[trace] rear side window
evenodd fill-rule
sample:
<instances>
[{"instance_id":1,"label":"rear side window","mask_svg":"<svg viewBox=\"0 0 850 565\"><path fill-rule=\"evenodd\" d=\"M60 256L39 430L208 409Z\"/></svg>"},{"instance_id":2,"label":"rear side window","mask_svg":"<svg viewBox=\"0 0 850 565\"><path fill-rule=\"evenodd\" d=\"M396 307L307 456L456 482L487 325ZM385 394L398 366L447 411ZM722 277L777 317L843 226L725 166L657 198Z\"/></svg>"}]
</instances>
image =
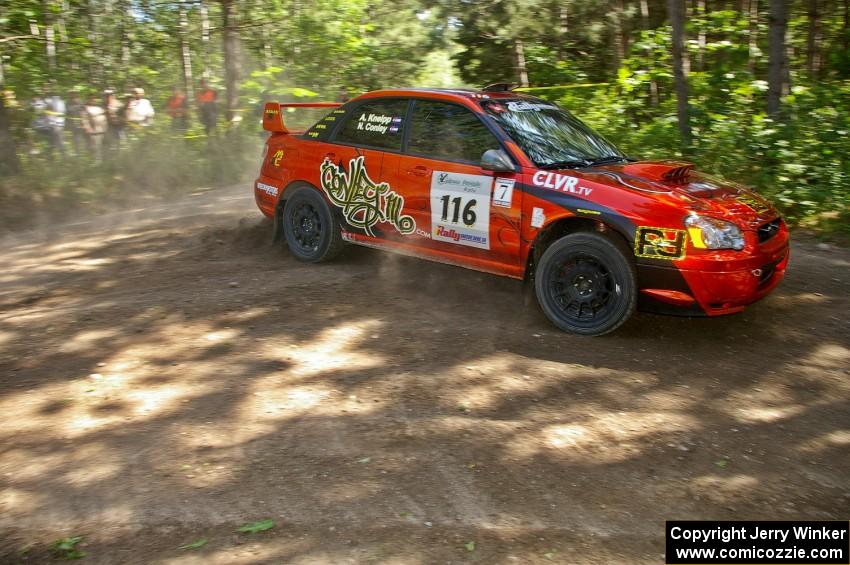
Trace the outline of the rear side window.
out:
<instances>
[{"instance_id":1,"label":"rear side window","mask_svg":"<svg viewBox=\"0 0 850 565\"><path fill-rule=\"evenodd\" d=\"M348 115L335 136L334 141L341 143L366 146L397 151L401 149L404 116L407 109L408 101L402 99L368 102L357 107Z\"/></svg>"},{"instance_id":2,"label":"rear side window","mask_svg":"<svg viewBox=\"0 0 850 565\"><path fill-rule=\"evenodd\" d=\"M411 132L407 152L437 159L475 163L480 163L483 153L490 149L500 149L500 143L474 113L467 109L457 105L434 101L416 100L410 122Z\"/></svg>"}]
</instances>

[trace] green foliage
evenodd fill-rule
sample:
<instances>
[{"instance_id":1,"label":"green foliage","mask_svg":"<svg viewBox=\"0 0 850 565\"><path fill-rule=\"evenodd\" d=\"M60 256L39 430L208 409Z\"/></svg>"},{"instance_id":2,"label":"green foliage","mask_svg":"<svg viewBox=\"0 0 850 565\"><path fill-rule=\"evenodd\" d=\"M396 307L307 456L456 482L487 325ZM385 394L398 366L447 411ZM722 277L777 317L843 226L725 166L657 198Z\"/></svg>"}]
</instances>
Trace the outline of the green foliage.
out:
<instances>
[{"instance_id":1,"label":"green foliage","mask_svg":"<svg viewBox=\"0 0 850 565\"><path fill-rule=\"evenodd\" d=\"M752 186L771 198L784 212L790 221L821 230L847 229L847 220L850 215L850 163L846 157L850 152L850 120L844 108L850 107L850 84L836 83L810 88L798 87L792 100L787 103L788 117L784 122L772 122L752 99L760 93L758 87L745 83L726 89L729 93L726 104L710 112L712 103L696 109L693 145L684 157L696 163L701 170ZM636 158L668 158L681 153L675 117L675 99L666 99L657 107L634 107L634 98L623 95L622 84L601 87L589 95L579 89L562 91L553 97L548 92L540 92L545 97L555 98ZM699 92L701 81L695 80L695 91Z\"/></svg>"},{"instance_id":2,"label":"green foliage","mask_svg":"<svg viewBox=\"0 0 850 565\"><path fill-rule=\"evenodd\" d=\"M671 34L664 0L625 3L612 0L321 0L247 0L235 3L235 24L240 36L238 120L208 141L196 126L185 139L174 137L161 111L153 128L99 165L85 158L48 162L43 155L29 155L39 144L32 134L26 100L50 83L60 93L143 86L159 112L173 85L183 84L180 38L184 37L193 68L193 84L203 75L220 93L225 89L221 2L138 2L131 0L95 0L66 3L56 0L9 0L0 14L0 37L24 37L0 43L4 88L12 92L11 132L23 161L21 175L0 180L0 205L7 216L27 216L29 205L88 206L133 195L176 191L182 188L243 181L255 168L260 138L258 125L263 102L271 98L291 101L334 100L376 88L407 86L478 86L497 81L518 82L520 45L531 85L559 87L531 92L562 103L636 157L667 158L678 155L696 162L700 169L752 185L777 201L791 220L822 230L848 229L850 126L846 112L850 104L850 32L838 3L821 3L816 57L809 58L810 23L806 3L791 3L788 37L790 90L776 122L765 117L768 20L764 1L755 22L734 3L709 3L705 14L693 3L686 3L692 144L685 148L678 137L671 55ZM293 127L304 127L319 114L301 110L285 117ZM54 28L56 40L55 64L51 65L46 50L46 27ZM180 27L181 8L186 12L188 28ZM204 13L210 30L205 36Z\"/></svg>"},{"instance_id":3,"label":"green foliage","mask_svg":"<svg viewBox=\"0 0 850 565\"><path fill-rule=\"evenodd\" d=\"M703 20L691 23L693 37L701 24L712 30L705 45L703 70L695 70L689 75L691 116L694 139L683 155L679 137L669 60L670 32L667 26L641 32L631 48L631 56L624 60L615 80L596 88L531 91L564 105L636 158L669 158L677 155L695 163L700 170L753 186L773 200L791 222L827 232L850 231L850 134L850 117L845 109L850 107L850 82L839 80L806 81L801 72L791 78L797 84L784 101L783 120L773 122L765 114L765 82L747 70L748 53L745 40L746 23L733 10L709 13ZM766 67L766 54L758 53L753 62L756 69ZM690 46L691 62L695 67L698 53L693 42Z\"/></svg>"},{"instance_id":4,"label":"green foliage","mask_svg":"<svg viewBox=\"0 0 850 565\"><path fill-rule=\"evenodd\" d=\"M80 536L57 539L53 544L52 549L55 556L61 559L70 560L75 560L83 558L86 554L76 548L83 540L84 537Z\"/></svg>"},{"instance_id":5,"label":"green foliage","mask_svg":"<svg viewBox=\"0 0 850 565\"><path fill-rule=\"evenodd\" d=\"M208 543L208 540L202 538L193 542L179 547L180 550L191 550L198 549L204 546Z\"/></svg>"},{"instance_id":6,"label":"green foliage","mask_svg":"<svg viewBox=\"0 0 850 565\"><path fill-rule=\"evenodd\" d=\"M269 530L274 527L274 521L271 519L265 519L263 520L246 524L240 527L236 532L245 533L256 533Z\"/></svg>"}]
</instances>

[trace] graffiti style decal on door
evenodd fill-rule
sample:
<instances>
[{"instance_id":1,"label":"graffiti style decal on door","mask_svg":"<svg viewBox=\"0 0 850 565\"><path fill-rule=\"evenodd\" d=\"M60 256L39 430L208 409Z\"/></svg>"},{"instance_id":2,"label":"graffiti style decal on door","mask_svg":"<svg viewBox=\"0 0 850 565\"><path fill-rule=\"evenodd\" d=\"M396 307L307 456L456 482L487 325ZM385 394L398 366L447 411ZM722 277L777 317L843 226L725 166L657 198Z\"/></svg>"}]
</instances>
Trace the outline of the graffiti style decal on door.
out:
<instances>
[{"instance_id":1,"label":"graffiti style decal on door","mask_svg":"<svg viewBox=\"0 0 850 565\"><path fill-rule=\"evenodd\" d=\"M369 176L366 169L363 155L350 160L348 173L341 167L325 159L320 168L320 177L321 187L334 205L340 208L348 224L353 227L362 229L370 236L375 237L373 228L376 223L389 222L402 236L415 233L416 225L414 218L403 214L404 197L392 190L388 183L375 183Z\"/></svg>"}]
</instances>

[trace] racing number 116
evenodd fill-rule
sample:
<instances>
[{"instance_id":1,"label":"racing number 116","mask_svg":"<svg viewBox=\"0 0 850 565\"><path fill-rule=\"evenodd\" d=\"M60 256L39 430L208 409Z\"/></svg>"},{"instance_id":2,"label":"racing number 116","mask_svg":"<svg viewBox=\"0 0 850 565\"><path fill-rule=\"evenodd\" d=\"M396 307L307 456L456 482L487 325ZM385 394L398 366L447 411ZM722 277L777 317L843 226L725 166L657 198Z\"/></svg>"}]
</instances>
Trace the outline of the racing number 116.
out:
<instances>
[{"instance_id":1,"label":"racing number 116","mask_svg":"<svg viewBox=\"0 0 850 565\"><path fill-rule=\"evenodd\" d=\"M461 211L461 207L462 197L456 197L451 199L449 195L443 195L440 199L442 203L442 220L457 224ZM471 199L463 206L462 217L463 223L468 226L472 226L475 222L477 217L474 208L477 202L475 199ZM453 209L452 219L448 220L450 201Z\"/></svg>"}]
</instances>

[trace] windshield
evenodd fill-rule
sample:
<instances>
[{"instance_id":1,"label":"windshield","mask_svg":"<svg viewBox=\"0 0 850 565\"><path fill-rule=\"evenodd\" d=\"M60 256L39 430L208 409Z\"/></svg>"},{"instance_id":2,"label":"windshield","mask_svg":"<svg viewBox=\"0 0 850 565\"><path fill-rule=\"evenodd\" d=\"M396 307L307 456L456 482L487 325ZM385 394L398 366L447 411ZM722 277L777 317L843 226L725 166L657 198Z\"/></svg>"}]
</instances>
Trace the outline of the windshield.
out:
<instances>
[{"instance_id":1,"label":"windshield","mask_svg":"<svg viewBox=\"0 0 850 565\"><path fill-rule=\"evenodd\" d=\"M625 160L625 155L614 145L569 113L550 103L542 101L517 100L491 100L481 103L489 115L499 123L506 132L539 168L571 168Z\"/></svg>"}]
</instances>

